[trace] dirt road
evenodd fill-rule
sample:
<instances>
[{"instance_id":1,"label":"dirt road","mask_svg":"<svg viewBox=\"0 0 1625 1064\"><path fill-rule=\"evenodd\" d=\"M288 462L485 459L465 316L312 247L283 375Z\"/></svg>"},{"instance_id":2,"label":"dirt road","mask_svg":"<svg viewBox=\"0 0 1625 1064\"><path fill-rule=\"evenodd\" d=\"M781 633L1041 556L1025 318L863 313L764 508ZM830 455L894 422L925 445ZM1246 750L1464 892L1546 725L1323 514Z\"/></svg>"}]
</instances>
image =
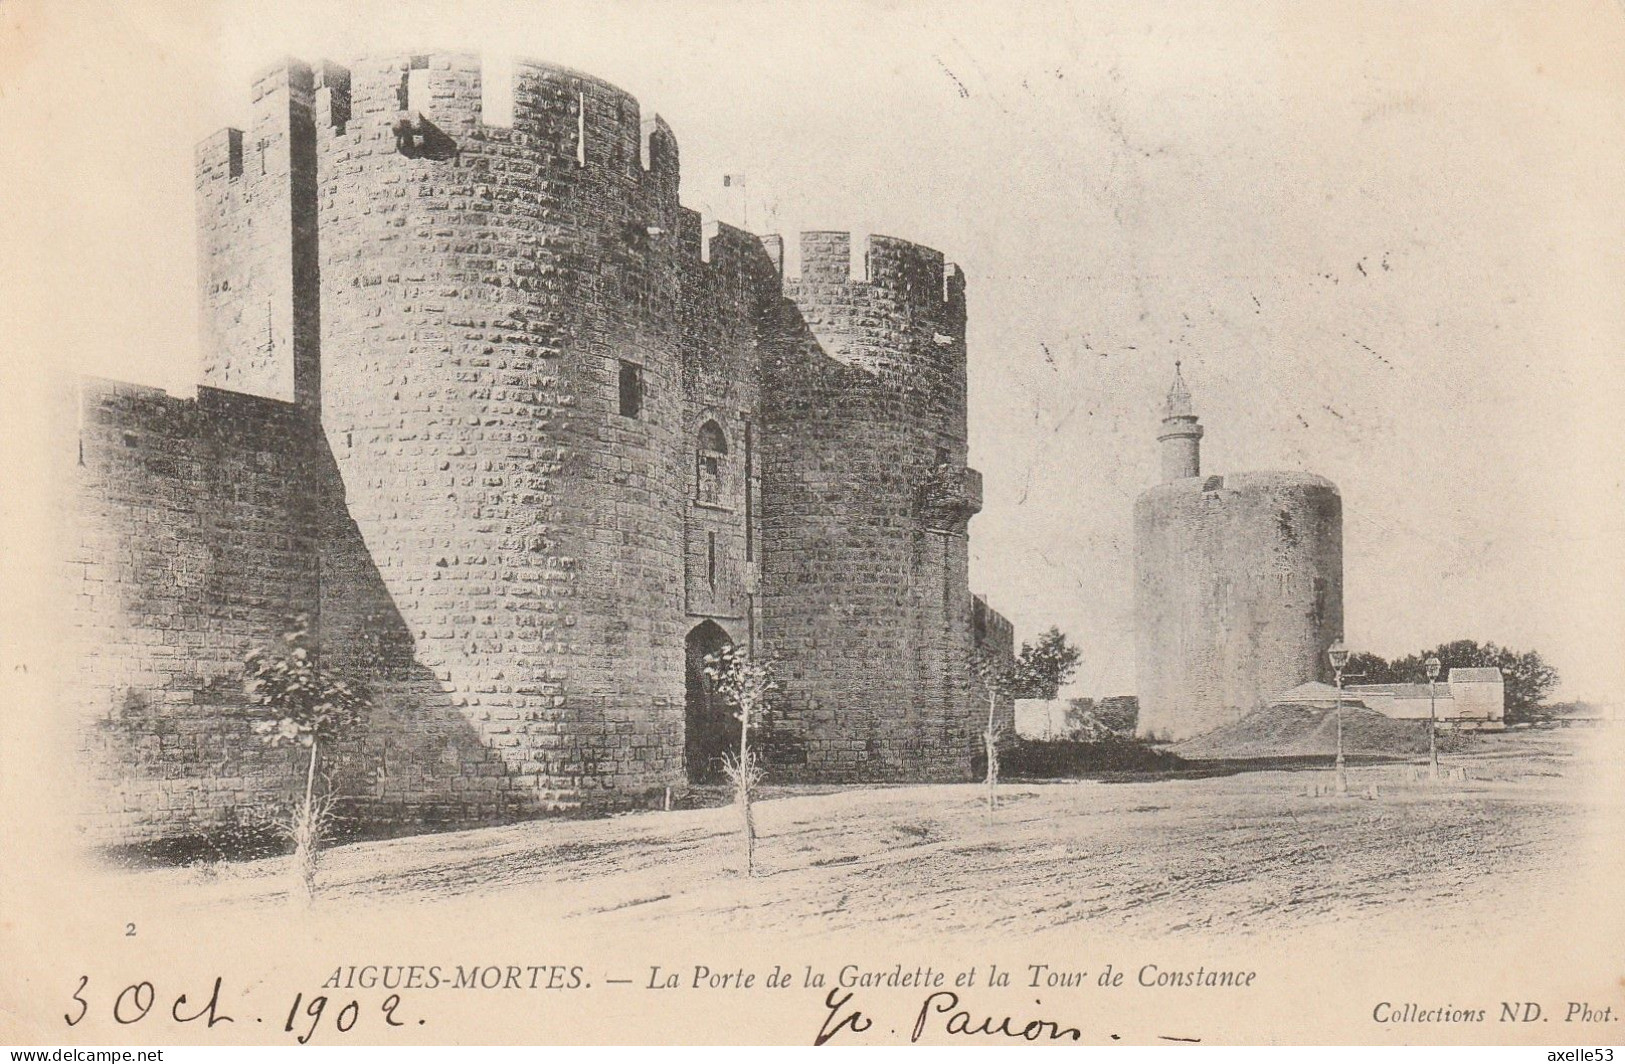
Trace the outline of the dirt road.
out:
<instances>
[{"instance_id":1,"label":"dirt road","mask_svg":"<svg viewBox=\"0 0 1625 1064\"><path fill-rule=\"evenodd\" d=\"M757 806L759 877L740 880L736 813L730 808L636 814L595 821L552 821L340 847L327 854L321 876L323 905L365 899L411 902L492 896L584 930L693 927L795 936L887 926L888 933L1031 932L1082 921L1131 935L1167 935L1223 928L1229 936L1355 920L1426 919L1433 928L1503 918L1505 900L1593 873L1619 822L1620 736L1576 732L1493 736L1452 761L1468 778L1436 787L1417 784L1406 765L1361 766L1351 772L1356 798L1311 797L1330 773L1270 771L1211 778L1117 783L1019 783L1003 786L1001 808L990 816L975 785L853 789L813 794L774 792ZM281 859L239 864L120 874L120 884L191 908L280 905L290 878Z\"/></svg>"}]
</instances>

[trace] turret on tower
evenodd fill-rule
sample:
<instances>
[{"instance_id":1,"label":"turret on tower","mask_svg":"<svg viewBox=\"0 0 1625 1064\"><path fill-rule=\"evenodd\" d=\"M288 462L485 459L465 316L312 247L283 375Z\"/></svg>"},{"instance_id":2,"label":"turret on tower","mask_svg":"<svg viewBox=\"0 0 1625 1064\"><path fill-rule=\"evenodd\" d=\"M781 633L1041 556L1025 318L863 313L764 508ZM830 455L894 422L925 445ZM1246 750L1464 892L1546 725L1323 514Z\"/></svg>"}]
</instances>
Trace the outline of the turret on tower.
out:
<instances>
[{"instance_id":1,"label":"turret on tower","mask_svg":"<svg viewBox=\"0 0 1625 1064\"><path fill-rule=\"evenodd\" d=\"M1164 481L1142 492L1134 503L1135 647L1140 735L1177 742L1234 722L1296 685L1322 676L1325 649L1342 634L1342 507L1335 484L1309 473L1267 471L1201 475L1198 444L1203 434L1177 363L1173 384L1167 395L1159 437Z\"/></svg>"},{"instance_id":2,"label":"turret on tower","mask_svg":"<svg viewBox=\"0 0 1625 1064\"><path fill-rule=\"evenodd\" d=\"M215 388L243 392L318 409L320 397L320 329L317 224L317 155L314 114L317 77L310 64L287 58L261 72L254 82L252 119L246 132L229 128L201 143L196 158L202 340L202 383ZM323 64L322 100L332 109L336 89L342 106L343 69Z\"/></svg>"},{"instance_id":3,"label":"turret on tower","mask_svg":"<svg viewBox=\"0 0 1625 1064\"><path fill-rule=\"evenodd\" d=\"M1163 478L1164 482L1200 476L1200 441L1203 435L1203 430L1194 412L1190 393L1180 373L1180 363L1176 361L1175 379L1166 399L1162 433L1157 437L1162 446L1162 460Z\"/></svg>"}]
</instances>

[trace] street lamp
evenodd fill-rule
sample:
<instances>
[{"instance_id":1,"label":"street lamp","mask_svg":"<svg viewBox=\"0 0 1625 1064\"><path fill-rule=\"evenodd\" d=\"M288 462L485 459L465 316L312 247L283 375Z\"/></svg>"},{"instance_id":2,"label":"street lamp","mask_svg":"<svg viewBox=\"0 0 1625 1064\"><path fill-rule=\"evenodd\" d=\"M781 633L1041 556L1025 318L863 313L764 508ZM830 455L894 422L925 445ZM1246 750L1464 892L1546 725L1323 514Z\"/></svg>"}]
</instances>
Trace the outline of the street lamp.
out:
<instances>
[{"instance_id":1,"label":"street lamp","mask_svg":"<svg viewBox=\"0 0 1625 1064\"><path fill-rule=\"evenodd\" d=\"M1343 670L1347 663L1349 652L1345 644L1339 639L1331 644L1327 652L1329 661L1334 671L1337 692L1336 701L1336 754L1335 761L1336 787L1339 794L1347 794L1347 781L1343 742L1342 694Z\"/></svg>"},{"instance_id":2,"label":"street lamp","mask_svg":"<svg viewBox=\"0 0 1625 1064\"><path fill-rule=\"evenodd\" d=\"M1436 682L1441 670L1441 661L1435 656L1430 656L1424 664L1429 685L1430 705L1429 750L1431 771L1434 781L1439 779L1439 767L1436 736Z\"/></svg>"}]
</instances>

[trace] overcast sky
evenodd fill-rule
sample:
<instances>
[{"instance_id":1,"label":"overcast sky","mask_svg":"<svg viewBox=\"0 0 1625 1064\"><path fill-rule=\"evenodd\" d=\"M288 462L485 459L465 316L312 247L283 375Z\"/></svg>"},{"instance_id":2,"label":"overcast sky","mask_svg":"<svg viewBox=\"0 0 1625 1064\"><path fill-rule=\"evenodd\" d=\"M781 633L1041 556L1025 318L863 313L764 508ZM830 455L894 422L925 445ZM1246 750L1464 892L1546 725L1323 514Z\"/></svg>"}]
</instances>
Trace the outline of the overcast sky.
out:
<instances>
[{"instance_id":1,"label":"overcast sky","mask_svg":"<svg viewBox=\"0 0 1625 1064\"><path fill-rule=\"evenodd\" d=\"M1625 497L1619 470L1625 325L1625 7L1617 0L1516 3L1250 4L607 3L595 9L549 4L286 4L274 16L240 6L0 2L0 193L12 245L0 260L0 306L13 425L28 423L26 370L53 365L190 391L197 361L192 145L219 127L245 120L251 73L280 54L337 58L371 48L463 48L563 62L621 85L671 122L682 149L684 202L737 225L748 202L721 185L722 173L745 173L751 229L839 228L901 236L940 248L969 278L972 461L986 476L986 510L972 522L973 584L1027 634L1058 623L1085 652L1077 694L1133 690L1130 504L1157 476L1157 407L1180 357L1203 422L1205 472L1301 468L1333 479L1344 495L1347 642L1390 656L1461 636L1539 649L1563 669L1569 695L1617 697L1625 667Z\"/></svg>"}]
</instances>

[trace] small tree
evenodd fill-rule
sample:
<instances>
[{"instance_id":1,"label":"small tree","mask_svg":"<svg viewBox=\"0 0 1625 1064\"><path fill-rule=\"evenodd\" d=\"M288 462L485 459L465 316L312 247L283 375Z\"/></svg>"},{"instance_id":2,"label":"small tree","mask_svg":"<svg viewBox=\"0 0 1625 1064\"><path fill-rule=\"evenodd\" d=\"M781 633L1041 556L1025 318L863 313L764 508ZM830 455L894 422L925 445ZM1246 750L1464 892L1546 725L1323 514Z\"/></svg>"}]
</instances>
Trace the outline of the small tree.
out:
<instances>
[{"instance_id":1,"label":"small tree","mask_svg":"<svg viewBox=\"0 0 1625 1064\"><path fill-rule=\"evenodd\" d=\"M252 727L267 745L295 744L309 750L302 804L285 827L294 844L295 865L308 902L314 899L318 854L332 816L333 796L331 787L318 794L316 786L318 766L324 743L330 743L351 726L371 703L369 694L363 686L343 681L321 669L311 644L307 618L301 614L273 646L252 650L244 659L244 689L259 718Z\"/></svg>"},{"instance_id":2,"label":"small tree","mask_svg":"<svg viewBox=\"0 0 1625 1064\"><path fill-rule=\"evenodd\" d=\"M1080 651L1071 645L1057 627L1052 626L1031 643L1025 642L1014 658L1005 658L978 650L973 652L969 669L986 693L988 700L988 721L984 736L987 760L986 799L989 811L996 809L999 766L998 746L1000 734L996 719L997 704L1001 697L1054 699L1076 670L1081 657Z\"/></svg>"},{"instance_id":3,"label":"small tree","mask_svg":"<svg viewBox=\"0 0 1625 1064\"><path fill-rule=\"evenodd\" d=\"M998 702L1001 697L1010 697L1019 680L1016 662L978 650L973 652L970 662L970 671L986 694L988 702L988 715L986 728L983 735L986 754L986 803L989 814L996 809L999 768L998 743L1001 735L995 718Z\"/></svg>"},{"instance_id":4,"label":"small tree","mask_svg":"<svg viewBox=\"0 0 1625 1064\"><path fill-rule=\"evenodd\" d=\"M1035 698L1053 700L1077 669L1081 656L1079 649L1069 644L1064 634L1053 625L1032 643L1024 642L1014 661L1014 673L1011 679L1017 697Z\"/></svg>"},{"instance_id":5,"label":"small tree","mask_svg":"<svg viewBox=\"0 0 1625 1064\"><path fill-rule=\"evenodd\" d=\"M1410 682L1411 676L1406 670L1394 668L1396 663L1391 663L1377 654L1361 651L1350 654L1343 671L1345 680L1352 677L1359 677L1361 682L1370 684L1381 683L1399 683ZM1420 671L1420 661L1416 669Z\"/></svg>"},{"instance_id":6,"label":"small tree","mask_svg":"<svg viewBox=\"0 0 1625 1064\"><path fill-rule=\"evenodd\" d=\"M762 776L759 755L750 747L750 729L761 724L760 715L779 688L769 661L753 659L748 649L729 644L704 658L703 671L717 692L732 707L740 723L740 749L737 758L725 755L724 770L735 788L736 803L740 811L745 854L745 875L753 877L755 833L751 805L752 795Z\"/></svg>"}]
</instances>

